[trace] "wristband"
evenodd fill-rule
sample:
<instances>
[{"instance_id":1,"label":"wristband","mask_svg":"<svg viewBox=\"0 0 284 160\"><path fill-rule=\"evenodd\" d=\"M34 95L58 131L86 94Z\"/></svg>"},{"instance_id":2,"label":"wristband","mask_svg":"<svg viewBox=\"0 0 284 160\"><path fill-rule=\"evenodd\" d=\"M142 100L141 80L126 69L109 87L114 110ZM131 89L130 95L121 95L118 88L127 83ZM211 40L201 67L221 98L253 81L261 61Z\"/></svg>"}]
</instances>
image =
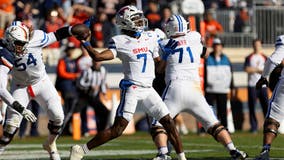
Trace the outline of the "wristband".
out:
<instances>
[{"instance_id":1,"label":"wristband","mask_svg":"<svg viewBox=\"0 0 284 160\"><path fill-rule=\"evenodd\" d=\"M85 41L84 43L83 41L83 46L86 47L91 46L91 43L89 41Z\"/></svg>"},{"instance_id":2,"label":"wristband","mask_svg":"<svg viewBox=\"0 0 284 160\"><path fill-rule=\"evenodd\" d=\"M17 101L14 101L12 104L13 110L14 108L17 112L22 113L25 108Z\"/></svg>"}]
</instances>

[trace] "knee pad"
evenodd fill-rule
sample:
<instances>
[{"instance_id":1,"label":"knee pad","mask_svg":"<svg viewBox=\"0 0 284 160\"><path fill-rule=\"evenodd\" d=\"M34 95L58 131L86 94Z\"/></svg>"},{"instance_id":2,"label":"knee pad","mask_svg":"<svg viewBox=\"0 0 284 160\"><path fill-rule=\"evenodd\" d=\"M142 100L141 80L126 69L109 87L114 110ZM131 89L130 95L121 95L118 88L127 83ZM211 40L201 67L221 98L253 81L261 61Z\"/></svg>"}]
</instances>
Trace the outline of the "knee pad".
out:
<instances>
[{"instance_id":1,"label":"knee pad","mask_svg":"<svg viewBox=\"0 0 284 160\"><path fill-rule=\"evenodd\" d=\"M219 123L217 124L216 124L212 127L210 127L207 131L209 134L213 136L216 141L218 141L217 137L219 133L223 130L226 130L226 128L222 125Z\"/></svg>"},{"instance_id":2,"label":"knee pad","mask_svg":"<svg viewBox=\"0 0 284 160\"><path fill-rule=\"evenodd\" d=\"M7 125L5 125L4 128L4 130L2 138L0 140L0 144L3 145L8 145L12 140L18 129L18 128L13 126Z\"/></svg>"},{"instance_id":3,"label":"knee pad","mask_svg":"<svg viewBox=\"0 0 284 160\"><path fill-rule=\"evenodd\" d=\"M267 133L272 133L276 136L277 136L277 132L279 127L280 127L280 123L275 120L271 118L267 118L264 123L264 128L263 132L264 134Z\"/></svg>"},{"instance_id":4,"label":"knee pad","mask_svg":"<svg viewBox=\"0 0 284 160\"><path fill-rule=\"evenodd\" d=\"M167 133L165 129L163 127L159 126L152 126L150 130L150 134L151 134L153 140L155 140L155 137L159 134L166 134L167 136Z\"/></svg>"},{"instance_id":5,"label":"knee pad","mask_svg":"<svg viewBox=\"0 0 284 160\"><path fill-rule=\"evenodd\" d=\"M51 134L55 134L56 135L61 133L62 128L62 124L58 125L60 124L57 124L53 121L49 121L48 126L49 131Z\"/></svg>"}]
</instances>

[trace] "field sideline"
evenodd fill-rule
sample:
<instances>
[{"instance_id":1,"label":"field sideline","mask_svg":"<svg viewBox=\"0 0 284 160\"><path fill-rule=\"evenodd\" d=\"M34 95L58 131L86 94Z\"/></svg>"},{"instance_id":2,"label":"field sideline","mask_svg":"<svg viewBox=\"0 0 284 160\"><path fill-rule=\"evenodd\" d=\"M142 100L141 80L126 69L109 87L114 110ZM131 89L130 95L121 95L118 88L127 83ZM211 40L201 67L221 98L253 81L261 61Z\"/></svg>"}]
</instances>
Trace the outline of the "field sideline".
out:
<instances>
[{"instance_id":1,"label":"field sideline","mask_svg":"<svg viewBox=\"0 0 284 160\"><path fill-rule=\"evenodd\" d=\"M133 135L125 135L106 144L90 152L84 159L109 160L113 159L126 160L148 160L152 158L157 154L154 146L148 133L143 132L139 132ZM219 144L209 135L201 136L192 133L186 136L182 136L182 139L187 158L199 160L203 159L214 160L222 159L220 160L230 159L225 148ZM21 139L15 138L11 145L10 144L2 156L0 154L0 159L6 160L23 159L37 159L44 160L48 159L48 154L41 147L42 142L45 140L45 137L34 138L26 137L28 138ZM261 148L262 138L262 133L254 134L256 135L245 132L239 132L232 135L235 145L249 154L249 159L253 159L259 152ZM92 138L84 138L80 141L75 141L70 137L60 137L58 141L58 146L63 160L68 159L70 146L74 144L81 144ZM279 135L272 147L271 155L272 159L284 159L284 135ZM174 151L171 157L175 157Z\"/></svg>"}]
</instances>

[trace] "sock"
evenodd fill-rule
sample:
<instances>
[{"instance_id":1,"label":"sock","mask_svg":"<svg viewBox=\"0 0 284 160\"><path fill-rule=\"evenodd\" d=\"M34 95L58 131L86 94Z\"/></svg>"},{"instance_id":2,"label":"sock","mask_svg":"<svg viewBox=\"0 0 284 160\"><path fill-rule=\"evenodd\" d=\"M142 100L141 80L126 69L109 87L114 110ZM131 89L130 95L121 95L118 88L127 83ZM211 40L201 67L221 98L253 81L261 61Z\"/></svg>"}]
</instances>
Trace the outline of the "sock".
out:
<instances>
[{"instance_id":1,"label":"sock","mask_svg":"<svg viewBox=\"0 0 284 160\"><path fill-rule=\"evenodd\" d=\"M159 148L158 151L159 154L167 154L168 153L168 149L167 146L163 146Z\"/></svg>"},{"instance_id":2,"label":"sock","mask_svg":"<svg viewBox=\"0 0 284 160\"><path fill-rule=\"evenodd\" d=\"M234 142L232 142L228 143L225 147L226 147L228 151L235 150L236 150L236 148L233 143Z\"/></svg>"},{"instance_id":3,"label":"sock","mask_svg":"<svg viewBox=\"0 0 284 160\"><path fill-rule=\"evenodd\" d=\"M263 147L262 151L263 151L267 150L270 151L271 144L264 144Z\"/></svg>"},{"instance_id":4,"label":"sock","mask_svg":"<svg viewBox=\"0 0 284 160\"><path fill-rule=\"evenodd\" d=\"M82 145L82 148L85 154L87 154L89 151L89 147L88 149L87 144L83 144L85 145Z\"/></svg>"},{"instance_id":5,"label":"sock","mask_svg":"<svg viewBox=\"0 0 284 160\"><path fill-rule=\"evenodd\" d=\"M178 154L177 153L178 160L186 160L185 153L183 152Z\"/></svg>"}]
</instances>

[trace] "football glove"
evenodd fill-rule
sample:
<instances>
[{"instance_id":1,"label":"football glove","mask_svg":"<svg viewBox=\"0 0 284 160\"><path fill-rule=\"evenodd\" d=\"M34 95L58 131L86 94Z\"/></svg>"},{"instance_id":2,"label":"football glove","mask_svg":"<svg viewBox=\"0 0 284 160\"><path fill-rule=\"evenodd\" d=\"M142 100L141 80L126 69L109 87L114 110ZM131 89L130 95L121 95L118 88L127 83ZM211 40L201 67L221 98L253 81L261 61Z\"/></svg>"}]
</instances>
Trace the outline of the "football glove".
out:
<instances>
[{"instance_id":1,"label":"football glove","mask_svg":"<svg viewBox=\"0 0 284 160\"><path fill-rule=\"evenodd\" d=\"M268 82L266 78L262 77L257 81L256 85L256 89L261 89L263 85L264 85L268 86Z\"/></svg>"},{"instance_id":2,"label":"football glove","mask_svg":"<svg viewBox=\"0 0 284 160\"><path fill-rule=\"evenodd\" d=\"M17 101L15 101L14 103L13 101L12 107L18 112L28 121L32 122L36 122L37 119L35 115L29 110L24 107Z\"/></svg>"},{"instance_id":3,"label":"football glove","mask_svg":"<svg viewBox=\"0 0 284 160\"><path fill-rule=\"evenodd\" d=\"M174 54L175 50L175 49L178 45L178 41L172 39L171 38L165 46L161 45L160 44L161 49L163 52L163 57L162 57L165 61L167 58L170 54Z\"/></svg>"},{"instance_id":4,"label":"football glove","mask_svg":"<svg viewBox=\"0 0 284 160\"><path fill-rule=\"evenodd\" d=\"M22 113L22 116L28 121L33 123L37 121L37 119L35 115L29 110L25 108Z\"/></svg>"}]
</instances>

